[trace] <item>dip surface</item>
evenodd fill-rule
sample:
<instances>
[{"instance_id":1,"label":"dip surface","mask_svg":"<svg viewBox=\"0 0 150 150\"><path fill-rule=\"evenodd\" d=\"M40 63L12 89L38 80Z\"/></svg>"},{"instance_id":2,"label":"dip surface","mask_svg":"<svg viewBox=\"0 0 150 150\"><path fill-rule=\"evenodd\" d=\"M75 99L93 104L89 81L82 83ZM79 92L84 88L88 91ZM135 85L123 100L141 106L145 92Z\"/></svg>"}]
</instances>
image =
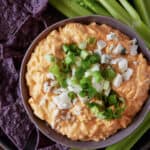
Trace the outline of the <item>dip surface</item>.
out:
<instances>
[{"instance_id":1,"label":"dip surface","mask_svg":"<svg viewBox=\"0 0 150 150\"><path fill-rule=\"evenodd\" d=\"M27 65L26 79L29 90L30 97L28 102L32 108L35 115L39 118L46 121L52 128L61 134L64 135L73 140L90 141L90 140L95 141L103 140L113 134L118 130L127 127L131 122L134 117L141 108L148 96L150 81L150 67L141 53L137 53L138 45L137 47L136 39L131 39L127 36L119 31L105 24L99 25L92 23L88 25L85 25L77 23L70 23L56 30L54 30L47 35L47 37L40 41L35 48ZM65 54L62 47L65 44L69 45L73 43L76 44L90 54L93 53L100 56L100 62L104 67L108 65L112 67L116 74L112 81L108 81L109 85L105 90L106 96L112 90L120 97L124 100L125 107L120 117L109 118L97 117L95 111L91 111L90 107L87 106L87 102L98 102L99 103L104 100L102 98L100 102L94 98L81 97L76 93L76 97L69 101L68 94L70 88L63 88L58 85L56 78L49 70L52 66L52 62L47 59L51 58L46 56L53 56L60 60L64 60ZM100 90L99 87L101 81L94 84L96 91ZM95 41L88 44L87 40L92 37ZM109 106L113 111L113 106ZM78 61L74 62L78 65ZM74 92L74 88L70 91ZM87 56L83 54L82 57Z\"/></svg>"}]
</instances>

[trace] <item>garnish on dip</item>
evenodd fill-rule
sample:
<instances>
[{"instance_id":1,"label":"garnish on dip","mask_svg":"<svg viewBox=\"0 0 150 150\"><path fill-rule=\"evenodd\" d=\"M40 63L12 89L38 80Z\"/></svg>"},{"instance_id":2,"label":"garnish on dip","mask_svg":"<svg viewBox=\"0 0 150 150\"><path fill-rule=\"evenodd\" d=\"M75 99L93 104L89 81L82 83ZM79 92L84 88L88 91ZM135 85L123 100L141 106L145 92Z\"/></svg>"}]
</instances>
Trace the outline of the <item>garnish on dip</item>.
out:
<instances>
[{"instance_id":1,"label":"garnish on dip","mask_svg":"<svg viewBox=\"0 0 150 150\"><path fill-rule=\"evenodd\" d=\"M71 44L63 44L61 49L65 52L64 59L59 59L52 55L46 55L46 60L51 62L49 69L49 76L51 76L52 80L58 82L50 89L55 91L55 85L58 91L60 88L60 92L57 95L53 96L54 103L58 106L59 109L68 109L74 105L73 101L77 99L86 104L89 109L93 115L100 119L112 119L119 118L125 109L125 103L123 99L112 90L111 85L115 86L117 87L121 85L123 76L117 74L111 63L111 56L107 54L102 53L102 49L107 46L105 42L101 40L97 41L94 37L89 37L87 40L78 45L73 43ZM119 68L124 71L124 74L126 74L125 71L127 71L127 63L125 59L121 58L118 61ZM87 50L87 45L96 43L98 48L94 51ZM120 49L124 49L120 43ZM117 51L121 54L122 54L122 51ZM121 80L120 77L121 76Z\"/></svg>"}]
</instances>

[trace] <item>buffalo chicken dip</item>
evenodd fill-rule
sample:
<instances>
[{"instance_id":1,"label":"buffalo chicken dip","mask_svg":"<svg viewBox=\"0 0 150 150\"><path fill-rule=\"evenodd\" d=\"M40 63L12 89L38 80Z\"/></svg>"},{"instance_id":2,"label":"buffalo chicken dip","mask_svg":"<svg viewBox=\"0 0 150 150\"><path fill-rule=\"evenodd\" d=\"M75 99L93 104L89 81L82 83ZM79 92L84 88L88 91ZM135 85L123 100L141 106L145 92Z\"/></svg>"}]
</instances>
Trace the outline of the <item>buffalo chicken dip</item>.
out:
<instances>
[{"instance_id":1,"label":"buffalo chicken dip","mask_svg":"<svg viewBox=\"0 0 150 150\"><path fill-rule=\"evenodd\" d=\"M26 79L29 90L30 97L28 101L35 115L39 118L46 121L51 127L59 133L73 140L90 141L99 141L105 139L120 129L125 128L130 124L133 118L141 108L148 96L150 81L150 67L148 63L141 53L138 53L138 44L136 39L131 39L121 32L105 24L100 25L93 23L86 25L78 23L71 23L52 31L42 40L36 46L27 65Z\"/></svg>"}]
</instances>

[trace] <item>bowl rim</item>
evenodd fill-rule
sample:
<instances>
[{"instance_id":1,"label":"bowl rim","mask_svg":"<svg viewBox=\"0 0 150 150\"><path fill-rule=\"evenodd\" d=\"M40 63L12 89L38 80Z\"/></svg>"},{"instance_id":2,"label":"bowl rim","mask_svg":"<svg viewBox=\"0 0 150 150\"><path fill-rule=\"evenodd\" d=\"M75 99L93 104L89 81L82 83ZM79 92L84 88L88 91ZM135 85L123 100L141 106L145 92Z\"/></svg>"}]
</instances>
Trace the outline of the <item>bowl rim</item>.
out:
<instances>
[{"instance_id":1,"label":"bowl rim","mask_svg":"<svg viewBox=\"0 0 150 150\"><path fill-rule=\"evenodd\" d=\"M150 52L146 46L143 40L132 30L126 25L125 25L117 20L110 17L101 16L97 15L93 15L91 16L76 17L74 18L61 20L51 25L41 32L33 41L30 45L25 54L21 65L19 82L19 86L20 88L22 101L25 109L29 117L32 122L45 136L54 141L57 143L59 143L68 147L81 148L83 149L88 147L90 149L103 148L105 147L116 143L123 139L132 133L142 122L147 113L150 111L150 96L148 99L141 110L134 118L132 122L127 128L119 130L116 133L109 137L104 140L96 142L94 141L73 141L65 136L62 135L58 133L53 129L49 126L48 126L46 122L41 120L34 115L32 110L27 101L29 96L28 90L25 79L26 65L32 54L37 43L47 36L51 31L67 24L68 23L73 22L77 22L83 24L88 24L92 22L95 22L99 24L107 24L112 27L119 30L129 36L129 37L136 38L138 42L139 48L140 46L141 51L148 61L150 61ZM40 126L43 125L44 127Z\"/></svg>"}]
</instances>

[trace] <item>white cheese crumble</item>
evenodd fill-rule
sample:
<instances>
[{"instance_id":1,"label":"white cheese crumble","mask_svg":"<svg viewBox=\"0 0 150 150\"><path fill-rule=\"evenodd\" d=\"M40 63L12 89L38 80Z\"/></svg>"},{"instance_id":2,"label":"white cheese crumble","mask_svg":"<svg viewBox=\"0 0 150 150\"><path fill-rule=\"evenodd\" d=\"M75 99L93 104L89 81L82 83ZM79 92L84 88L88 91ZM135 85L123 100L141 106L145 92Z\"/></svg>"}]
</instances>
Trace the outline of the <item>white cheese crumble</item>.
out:
<instances>
[{"instance_id":1,"label":"white cheese crumble","mask_svg":"<svg viewBox=\"0 0 150 150\"><path fill-rule=\"evenodd\" d=\"M134 37L131 41L131 44L135 45L137 43L137 39L135 38Z\"/></svg>"},{"instance_id":2,"label":"white cheese crumble","mask_svg":"<svg viewBox=\"0 0 150 150\"><path fill-rule=\"evenodd\" d=\"M120 58L119 63L118 61L118 66L121 72L125 72L126 71L128 67L128 63L127 59L124 58Z\"/></svg>"},{"instance_id":3,"label":"white cheese crumble","mask_svg":"<svg viewBox=\"0 0 150 150\"><path fill-rule=\"evenodd\" d=\"M101 64L108 64L110 61L111 57L107 54L103 54L102 56L101 54Z\"/></svg>"},{"instance_id":4,"label":"white cheese crumble","mask_svg":"<svg viewBox=\"0 0 150 150\"><path fill-rule=\"evenodd\" d=\"M110 33L106 35L106 39L107 41L114 40L118 40L117 36L114 32L110 32Z\"/></svg>"},{"instance_id":5,"label":"white cheese crumble","mask_svg":"<svg viewBox=\"0 0 150 150\"><path fill-rule=\"evenodd\" d=\"M129 68L128 68L126 72L123 73L123 78L125 81L129 80L133 73L133 69Z\"/></svg>"},{"instance_id":6,"label":"white cheese crumble","mask_svg":"<svg viewBox=\"0 0 150 150\"><path fill-rule=\"evenodd\" d=\"M53 101L57 106L59 109L69 109L72 105L70 98L68 96L68 92L65 92L61 93L61 94L57 96L53 96Z\"/></svg>"},{"instance_id":7,"label":"white cheese crumble","mask_svg":"<svg viewBox=\"0 0 150 150\"><path fill-rule=\"evenodd\" d=\"M80 102L85 103L88 101L89 101L89 100L87 96L83 97L82 97L79 95L78 95Z\"/></svg>"},{"instance_id":8,"label":"white cheese crumble","mask_svg":"<svg viewBox=\"0 0 150 150\"><path fill-rule=\"evenodd\" d=\"M138 51L137 53L138 45L131 45L130 50L130 55L134 56L137 55Z\"/></svg>"},{"instance_id":9,"label":"white cheese crumble","mask_svg":"<svg viewBox=\"0 0 150 150\"><path fill-rule=\"evenodd\" d=\"M49 82L44 82L43 86L43 90L45 94L46 93L50 91L50 87Z\"/></svg>"},{"instance_id":10,"label":"white cheese crumble","mask_svg":"<svg viewBox=\"0 0 150 150\"><path fill-rule=\"evenodd\" d=\"M113 86L117 88L122 84L123 80L121 74L118 73L114 79L113 82Z\"/></svg>"},{"instance_id":11,"label":"white cheese crumble","mask_svg":"<svg viewBox=\"0 0 150 150\"><path fill-rule=\"evenodd\" d=\"M56 105L52 102L50 102L48 106L48 110L51 111L51 109L52 109L56 108Z\"/></svg>"},{"instance_id":12,"label":"white cheese crumble","mask_svg":"<svg viewBox=\"0 0 150 150\"><path fill-rule=\"evenodd\" d=\"M120 43L114 48L113 53L114 54L120 54L124 48Z\"/></svg>"},{"instance_id":13,"label":"white cheese crumble","mask_svg":"<svg viewBox=\"0 0 150 150\"><path fill-rule=\"evenodd\" d=\"M48 79L55 80L55 76L51 73L50 72L46 74L48 75L46 75Z\"/></svg>"},{"instance_id":14,"label":"white cheese crumble","mask_svg":"<svg viewBox=\"0 0 150 150\"><path fill-rule=\"evenodd\" d=\"M110 64L114 64L114 65L118 63L120 59L121 58L115 58L117 59L112 59L110 63Z\"/></svg>"},{"instance_id":15,"label":"white cheese crumble","mask_svg":"<svg viewBox=\"0 0 150 150\"><path fill-rule=\"evenodd\" d=\"M100 41L97 41L97 46L99 50L101 50L106 47L106 42L102 40L98 40Z\"/></svg>"},{"instance_id":16,"label":"white cheese crumble","mask_svg":"<svg viewBox=\"0 0 150 150\"><path fill-rule=\"evenodd\" d=\"M56 89L54 90L54 94L60 94L67 91L65 90L67 89L61 88Z\"/></svg>"},{"instance_id":17,"label":"white cheese crumble","mask_svg":"<svg viewBox=\"0 0 150 150\"><path fill-rule=\"evenodd\" d=\"M75 106L73 110L73 113L76 115L80 115L81 113L81 107L79 106Z\"/></svg>"}]
</instances>

